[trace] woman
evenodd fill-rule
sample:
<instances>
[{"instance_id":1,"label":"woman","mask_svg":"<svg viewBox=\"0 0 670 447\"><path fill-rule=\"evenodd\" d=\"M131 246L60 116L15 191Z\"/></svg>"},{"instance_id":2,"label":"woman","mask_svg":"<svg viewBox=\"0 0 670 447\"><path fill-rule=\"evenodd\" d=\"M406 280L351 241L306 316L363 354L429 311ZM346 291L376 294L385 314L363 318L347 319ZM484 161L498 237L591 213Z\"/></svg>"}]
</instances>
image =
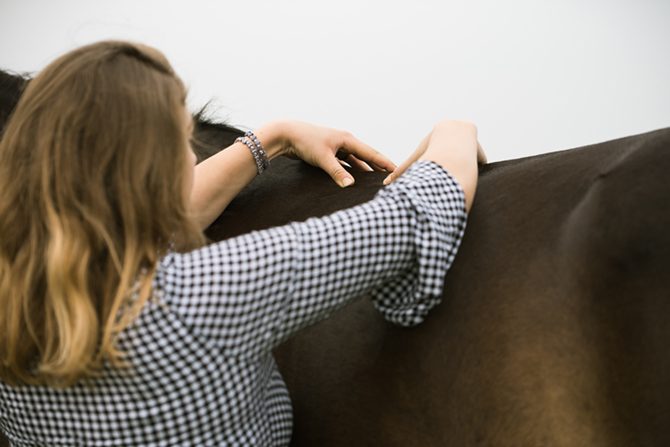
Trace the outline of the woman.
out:
<instances>
[{"instance_id":1,"label":"woman","mask_svg":"<svg viewBox=\"0 0 670 447\"><path fill-rule=\"evenodd\" d=\"M85 46L56 59L29 84L7 126L0 147L0 427L14 445L288 445L292 428L289 396L271 355L272 348L299 329L317 321L354 298L369 293L386 318L402 325L418 324L439 300L444 278L460 244L477 182L477 157L485 161L472 123L441 121L400 168L347 133L293 121L272 122L197 166L189 144L192 122L185 105L185 88L161 53L143 45L110 41ZM260 231L206 246L202 232L253 177L268 167L268 161L280 155L296 156L327 171L343 187L349 175L335 156L338 151L349 153L347 161L362 168L392 171L384 187L370 202L321 218Z\"/></svg>"}]
</instances>

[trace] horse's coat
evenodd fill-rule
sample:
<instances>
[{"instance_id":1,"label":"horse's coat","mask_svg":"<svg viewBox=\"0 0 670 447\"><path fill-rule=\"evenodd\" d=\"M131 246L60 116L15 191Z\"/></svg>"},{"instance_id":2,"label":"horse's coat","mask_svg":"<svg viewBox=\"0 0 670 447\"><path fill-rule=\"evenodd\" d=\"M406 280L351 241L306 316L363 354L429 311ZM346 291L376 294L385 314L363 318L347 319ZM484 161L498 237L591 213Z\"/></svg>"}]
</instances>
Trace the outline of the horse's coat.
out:
<instances>
[{"instance_id":1,"label":"horse's coat","mask_svg":"<svg viewBox=\"0 0 670 447\"><path fill-rule=\"evenodd\" d=\"M481 166L478 189L463 243L446 281L443 302L421 326L407 330L386 324L365 299L290 340L275 355L293 396L295 415L294 445L501 446L595 446L670 445L670 322L670 302L667 283L670 266L670 185L666 179L670 168L670 128L575 149ZM329 212L367 200L381 187L382 173L355 173L356 187L341 191L323 172L299 162L278 159L272 177L258 178L234 201L209 232L216 239Z\"/></svg>"},{"instance_id":2,"label":"horse's coat","mask_svg":"<svg viewBox=\"0 0 670 447\"><path fill-rule=\"evenodd\" d=\"M386 324L366 299L349 306L327 320L299 334L277 350L276 356L292 395L295 413L294 446L482 446L643 446L670 445L670 302L667 283L670 270L670 184L667 179L670 166L670 127L656 131L579 148L481 166L477 192L462 245L446 280L443 301L420 327L405 329ZM341 190L325 172L296 160L281 157L274 160L270 169L244 189L206 233L214 240L314 216L319 216L369 200L382 186L383 173L352 171L356 185ZM196 149L202 159L233 142L239 131L200 119L196 128ZM0 111L13 108L8 99L19 96L0 92Z\"/></svg>"}]
</instances>

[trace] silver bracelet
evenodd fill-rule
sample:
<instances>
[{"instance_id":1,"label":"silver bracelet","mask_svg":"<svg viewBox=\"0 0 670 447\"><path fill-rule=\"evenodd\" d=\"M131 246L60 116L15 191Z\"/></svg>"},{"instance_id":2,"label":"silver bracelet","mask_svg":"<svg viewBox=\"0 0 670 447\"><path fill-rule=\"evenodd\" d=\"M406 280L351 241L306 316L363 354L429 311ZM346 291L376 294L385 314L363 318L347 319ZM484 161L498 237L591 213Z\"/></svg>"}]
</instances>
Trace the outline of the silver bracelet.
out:
<instances>
[{"instance_id":1,"label":"silver bracelet","mask_svg":"<svg viewBox=\"0 0 670 447\"><path fill-rule=\"evenodd\" d=\"M260 175L263 171L269 167L269 161L266 153L262 146L260 141L255 134L251 131L246 131L244 137L240 137L236 138L235 142L241 142L247 146L250 150L253 156L257 166L258 175Z\"/></svg>"}]
</instances>

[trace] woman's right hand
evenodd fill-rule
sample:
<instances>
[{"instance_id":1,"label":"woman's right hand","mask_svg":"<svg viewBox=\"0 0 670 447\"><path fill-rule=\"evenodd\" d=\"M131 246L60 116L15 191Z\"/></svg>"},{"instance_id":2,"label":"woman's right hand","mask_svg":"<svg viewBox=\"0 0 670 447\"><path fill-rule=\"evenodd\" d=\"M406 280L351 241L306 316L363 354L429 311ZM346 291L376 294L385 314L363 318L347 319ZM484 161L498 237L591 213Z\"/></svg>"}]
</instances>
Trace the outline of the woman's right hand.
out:
<instances>
[{"instance_id":1,"label":"woman's right hand","mask_svg":"<svg viewBox=\"0 0 670 447\"><path fill-rule=\"evenodd\" d=\"M465 192L466 210L469 210L474 199L478 173L477 162L486 163L486 155L477 140L477 129L475 125L469 122L452 120L444 120L437 123L432 130L420 143L417 148L406 161L385 178L384 182L385 186L398 178L403 172L417 160L431 160L441 165L455 177Z\"/></svg>"}]
</instances>

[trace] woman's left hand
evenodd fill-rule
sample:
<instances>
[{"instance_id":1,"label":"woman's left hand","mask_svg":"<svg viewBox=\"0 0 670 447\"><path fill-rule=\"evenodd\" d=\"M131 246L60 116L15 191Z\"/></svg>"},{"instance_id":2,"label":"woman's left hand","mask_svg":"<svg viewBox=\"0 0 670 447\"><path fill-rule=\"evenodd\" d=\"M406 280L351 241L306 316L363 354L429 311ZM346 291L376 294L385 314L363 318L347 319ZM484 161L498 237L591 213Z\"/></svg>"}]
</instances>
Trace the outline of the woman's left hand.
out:
<instances>
[{"instance_id":1,"label":"woman's left hand","mask_svg":"<svg viewBox=\"0 0 670 447\"><path fill-rule=\"evenodd\" d=\"M344 161L352 166L365 171L393 172L397 167L392 161L382 154L356 138L350 132L332 129L298 121L286 121L284 125L286 141L286 147L282 154L292 158L299 158L312 165L321 168L330 175L335 182L343 188L354 183L354 179L344 167Z\"/></svg>"}]
</instances>

